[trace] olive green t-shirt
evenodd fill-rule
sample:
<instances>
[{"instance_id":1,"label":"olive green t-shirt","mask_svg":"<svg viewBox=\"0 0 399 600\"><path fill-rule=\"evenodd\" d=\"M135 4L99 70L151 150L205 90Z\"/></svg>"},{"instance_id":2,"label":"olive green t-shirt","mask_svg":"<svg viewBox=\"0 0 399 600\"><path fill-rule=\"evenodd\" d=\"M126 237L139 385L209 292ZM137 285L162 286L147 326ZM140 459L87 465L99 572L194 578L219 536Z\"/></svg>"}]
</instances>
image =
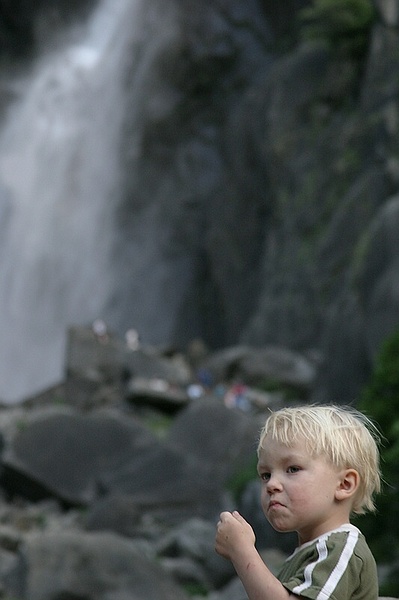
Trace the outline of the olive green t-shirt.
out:
<instances>
[{"instance_id":1,"label":"olive green t-shirt","mask_svg":"<svg viewBox=\"0 0 399 600\"><path fill-rule=\"evenodd\" d=\"M375 561L363 535L355 526L348 524L327 533L312 541L304 544L297 548L291 556L287 558L277 577L289 591L301 597L317 600L378 600L378 581Z\"/></svg>"}]
</instances>

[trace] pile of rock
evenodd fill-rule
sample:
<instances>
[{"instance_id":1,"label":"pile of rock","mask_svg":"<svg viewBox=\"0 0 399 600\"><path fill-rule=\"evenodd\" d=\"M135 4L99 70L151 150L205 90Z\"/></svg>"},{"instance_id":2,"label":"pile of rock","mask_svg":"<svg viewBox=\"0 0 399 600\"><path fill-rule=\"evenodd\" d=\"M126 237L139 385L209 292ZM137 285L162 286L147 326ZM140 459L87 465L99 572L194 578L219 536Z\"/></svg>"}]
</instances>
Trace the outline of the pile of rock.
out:
<instances>
[{"instance_id":1,"label":"pile of rock","mask_svg":"<svg viewBox=\"0 0 399 600\"><path fill-rule=\"evenodd\" d=\"M290 535L279 542L261 516L254 466L256 440L266 407L285 402L288 389L294 401L306 396L311 387L314 370L310 361L277 348L255 350L248 348L229 349L210 355L203 353L200 360L165 350L134 347L97 327L93 328L74 328L70 330L64 382L16 406L3 406L0 412L1 447L0 562L0 598L24 600L184 600L193 595L207 595L210 600L243 600L246 596L229 563L214 552L215 525L220 511L238 506L258 532L258 542L272 568L276 569L294 544ZM267 392L254 385L269 382L280 389ZM244 474L243 493L232 496Z\"/></svg>"}]
</instances>

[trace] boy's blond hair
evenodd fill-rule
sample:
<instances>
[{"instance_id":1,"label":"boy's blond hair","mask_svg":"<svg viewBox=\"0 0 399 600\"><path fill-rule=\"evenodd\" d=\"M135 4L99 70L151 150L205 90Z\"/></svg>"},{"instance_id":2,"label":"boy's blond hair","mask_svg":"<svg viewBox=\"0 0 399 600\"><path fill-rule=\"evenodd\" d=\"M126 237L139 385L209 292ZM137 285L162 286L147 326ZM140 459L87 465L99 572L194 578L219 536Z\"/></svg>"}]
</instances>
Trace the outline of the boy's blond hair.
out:
<instances>
[{"instance_id":1,"label":"boy's blond hair","mask_svg":"<svg viewBox=\"0 0 399 600\"><path fill-rule=\"evenodd\" d=\"M350 407L330 405L307 405L298 407L283 408L270 414L261 432L258 447L258 455L263 446L266 437L288 446L292 446L301 438L305 440L307 449L311 456L323 456L337 468L354 468L360 475L360 484L352 508L353 513L361 514L367 511L375 510L373 496L381 490L378 445L380 438L377 428L364 414Z\"/></svg>"}]
</instances>

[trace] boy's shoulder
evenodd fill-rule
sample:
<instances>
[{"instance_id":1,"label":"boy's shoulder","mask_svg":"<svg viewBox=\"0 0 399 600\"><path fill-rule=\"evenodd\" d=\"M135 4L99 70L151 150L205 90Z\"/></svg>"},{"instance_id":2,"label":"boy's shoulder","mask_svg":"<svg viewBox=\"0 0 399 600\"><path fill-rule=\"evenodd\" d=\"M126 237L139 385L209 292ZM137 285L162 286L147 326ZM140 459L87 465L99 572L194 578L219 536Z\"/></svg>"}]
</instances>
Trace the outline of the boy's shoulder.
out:
<instances>
[{"instance_id":1,"label":"boy's shoulder","mask_svg":"<svg viewBox=\"0 0 399 600\"><path fill-rule=\"evenodd\" d=\"M374 558L368 546L364 536L356 526L348 524L326 533L296 549L292 555L288 557L279 573L278 578L290 591L308 598L317 597L317 593L326 588L338 591L338 595L331 594L331 597L346 598L347 589L367 588L370 592L365 598L377 598L377 572Z\"/></svg>"},{"instance_id":2,"label":"boy's shoulder","mask_svg":"<svg viewBox=\"0 0 399 600\"><path fill-rule=\"evenodd\" d=\"M338 561L342 554L347 559L353 555L365 561L375 563L374 558L363 534L358 528L351 524L345 524L336 529L332 530L321 535L317 538L298 547L287 559L285 564L300 564L311 559L319 561L324 561L329 557L332 561L336 556Z\"/></svg>"}]
</instances>

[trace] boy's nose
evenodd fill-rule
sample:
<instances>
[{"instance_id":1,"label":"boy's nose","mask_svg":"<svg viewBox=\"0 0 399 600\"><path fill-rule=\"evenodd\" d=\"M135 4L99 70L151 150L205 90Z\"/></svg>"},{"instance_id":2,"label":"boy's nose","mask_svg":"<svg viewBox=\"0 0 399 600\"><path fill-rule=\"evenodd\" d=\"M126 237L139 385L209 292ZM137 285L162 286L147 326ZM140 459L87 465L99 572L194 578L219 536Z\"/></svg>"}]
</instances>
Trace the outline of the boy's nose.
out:
<instances>
[{"instance_id":1,"label":"boy's nose","mask_svg":"<svg viewBox=\"0 0 399 600\"><path fill-rule=\"evenodd\" d=\"M276 491L280 491L282 488L281 482L277 476L272 474L270 477L269 481L267 483L267 489L268 493L272 493Z\"/></svg>"}]
</instances>

